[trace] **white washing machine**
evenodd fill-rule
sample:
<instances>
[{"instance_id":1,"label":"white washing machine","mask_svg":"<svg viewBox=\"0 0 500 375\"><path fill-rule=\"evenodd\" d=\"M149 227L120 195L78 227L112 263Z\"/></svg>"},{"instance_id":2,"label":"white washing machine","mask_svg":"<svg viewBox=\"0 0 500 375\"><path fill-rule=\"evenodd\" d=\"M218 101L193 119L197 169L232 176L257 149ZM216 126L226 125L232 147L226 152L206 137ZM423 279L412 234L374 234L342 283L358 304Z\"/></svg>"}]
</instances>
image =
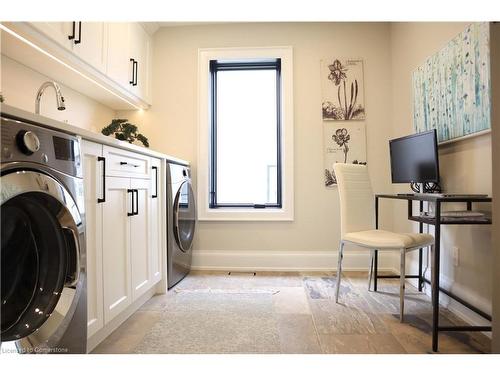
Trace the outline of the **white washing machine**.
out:
<instances>
[{"instance_id":1,"label":"white washing machine","mask_svg":"<svg viewBox=\"0 0 500 375\"><path fill-rule=\"evenodd\" d=\"M174 162L167 162L167 262L168 288L170 289L185 277L189 273L191 266L192 253L191 249L195 231L196 223L196 211L195 200L191 182L191 171L188 165L178 164Z\"/></svg>"},{"instance_id":2,"label":"white washing machine","mask_svg":"<svg viewBox=\"0 0 500 375\"><path fill-rule=\"evenodd\" d=\"M87 338L86 272L83 181L79 138L46 128L21 119L11 118L2 113L1 120L1 301L0 307L1 329L0 352L39 353L85 353Z\"/></svg>"}]
</instances>

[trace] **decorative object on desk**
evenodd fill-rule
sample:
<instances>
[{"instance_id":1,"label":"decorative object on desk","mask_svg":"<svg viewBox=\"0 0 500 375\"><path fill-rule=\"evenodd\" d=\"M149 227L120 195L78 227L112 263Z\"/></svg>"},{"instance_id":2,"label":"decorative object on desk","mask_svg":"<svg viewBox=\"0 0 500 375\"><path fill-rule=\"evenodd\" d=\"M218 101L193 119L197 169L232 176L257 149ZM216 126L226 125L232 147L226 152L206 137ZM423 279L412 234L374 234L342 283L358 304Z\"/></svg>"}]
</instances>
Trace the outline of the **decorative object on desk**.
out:
<instances>
[{"instance_id":1,"label":"decorative object on desk","mask_svg":"<svg viewBox=\"0 0 500 375\"><path fill-rule=\"evenodd\" d=\"M366 147L365 128L363 123L351 123L341 126L337 126L331 123L324 123L324 146L325 150L324 159L324 170L325 186L330 187L337 184L335 174L333 170L333 163L339 163L366 164Z\"/></svg>"},{"instance_id":2,"label":"decorative object on desk","mask_svg":"<svg viewBox=\"0 0 500 375\"><path fill-rule=\"evenodd\" d=\"M361 120L365 119L364 95L363 76L363 61L360 59L346 59L344 60L338 59L321 60L321 66L322 100L322 114L323 120Z\"/></svg>"},{"instance_id":3,"label":"decorative object on desk","mask_svg":"<svg viewBox=\"0 0 500 375\"><path fill-rule=\"evenodd\" d=\"M149 147L149 143L147 138L142 134L137 132L138 130L137 126L133 124L129 123L127 119L113 119L109 125L102 129L102 134L109 136L114 134L115 138L124 141L131 143L138 141L142 143L145 147Z\"/></svg>"},{"instance_id":4,"label":"decorative object on desk","mask_svg":"<svg viewBox=\"0 0 500 375\"><path fill-rule=\"evenodd\" d=\"M489 22L472 23L464 31L454 38L441 50L427 59L422 66L418 67L413 73L413 124L416 132L421 132L433 129L437 129L439 143L490 130L490 119L491 97L490 77Z\"/></svg>"}]
</instances>

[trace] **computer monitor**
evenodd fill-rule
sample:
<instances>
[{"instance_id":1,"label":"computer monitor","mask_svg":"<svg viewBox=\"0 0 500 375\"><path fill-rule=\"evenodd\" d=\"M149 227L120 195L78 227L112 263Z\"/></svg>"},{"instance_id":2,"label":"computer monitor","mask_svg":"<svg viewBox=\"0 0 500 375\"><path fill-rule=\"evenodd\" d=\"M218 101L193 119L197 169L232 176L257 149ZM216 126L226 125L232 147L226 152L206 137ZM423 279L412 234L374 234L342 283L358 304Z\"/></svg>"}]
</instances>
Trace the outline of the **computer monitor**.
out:
<instances>
[{"instance_id":1,"label":"computer monitor","mask_svg":"<svg viewBox=\"0 0 500 375\"><path fill-rule=\"evenodd\" d=\"M430 131L424 132L390 140L390 152L392 183L439 183L439 166L438 157L437 134L435 129Z\"/></svg>"}]
</instances>

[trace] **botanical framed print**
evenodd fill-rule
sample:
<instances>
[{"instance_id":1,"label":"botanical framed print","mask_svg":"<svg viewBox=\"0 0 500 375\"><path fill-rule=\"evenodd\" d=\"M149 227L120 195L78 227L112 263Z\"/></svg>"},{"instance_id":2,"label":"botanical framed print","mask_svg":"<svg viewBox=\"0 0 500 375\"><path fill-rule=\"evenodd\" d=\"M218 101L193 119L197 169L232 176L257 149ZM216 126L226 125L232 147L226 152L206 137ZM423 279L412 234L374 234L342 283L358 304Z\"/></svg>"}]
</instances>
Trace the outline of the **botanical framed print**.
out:
<instances>
[{"instance_id":1,"label":"botanical framed print","mask_svg":"<svg viewBox=\"0 0 500 375\"><path fill-rule=\"evenodd\" d=\"M320 70L321 74L322 96L322 116L323 120L365 120L364 90L363 69L363 61L360 59L345 59L333 58L321 60L321 65Z\"/></svg>"},{"instance_id":2,"label":"botanical framed print","mask_svg":"<svg viewBox=\"0 0 500 375\"><path fill-rule=\"evenodd\" d=\"M330 122L324 122L324 172L325 186L330 187L336 185L337 181L333 169L333 164L339 162L343 163L366 164L366 142L365 127L364 123L352 122L340 125Z\"/></svg>"}]
</instances>

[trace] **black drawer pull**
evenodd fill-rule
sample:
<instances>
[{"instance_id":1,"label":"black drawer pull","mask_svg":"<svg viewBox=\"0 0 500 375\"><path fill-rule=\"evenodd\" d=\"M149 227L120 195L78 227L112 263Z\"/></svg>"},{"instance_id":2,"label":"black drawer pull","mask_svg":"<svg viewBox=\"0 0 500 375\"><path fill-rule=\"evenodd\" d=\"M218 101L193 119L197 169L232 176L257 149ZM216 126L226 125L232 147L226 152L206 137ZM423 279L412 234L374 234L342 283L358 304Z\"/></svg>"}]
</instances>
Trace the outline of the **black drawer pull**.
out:
<instances>
[{"instance_id":1,"label":"black drawer pull","mask_svg":"<svg viewBox=\"0 0 500 375\"><path fill-rule=\"evenodd\" d=\"M140 165L136 164L130 164L127 162L122 161L121 160L120 165L130 165L134 167L135 168L140 167Z\"/></svg>"},{"instance_id":2,"label":"black drawer pull","mask_svg":"<svg viewBox=\"0 0 500 375\"><path fill-rule=\"evenodd\" d=\"M152 166L152 168L155 172L155 194L152 195L152 198L157 198L158 196L158 167L156 166Z\"/></svg>"},{"instance_id":3,"label":"black drawer pull","mask_svg":"<svg viewBox=\"0 0 500 375\"><path fill-rule=\"evenodd\" d=\"M103 188L102 194L102 198L98 198L97 201L97 203L101 203L105 202L106 196L106 161L105 157L98 156L97 159L98 162L103 162L102 181L102 190Z\"/></svg>"}]
</instances>

